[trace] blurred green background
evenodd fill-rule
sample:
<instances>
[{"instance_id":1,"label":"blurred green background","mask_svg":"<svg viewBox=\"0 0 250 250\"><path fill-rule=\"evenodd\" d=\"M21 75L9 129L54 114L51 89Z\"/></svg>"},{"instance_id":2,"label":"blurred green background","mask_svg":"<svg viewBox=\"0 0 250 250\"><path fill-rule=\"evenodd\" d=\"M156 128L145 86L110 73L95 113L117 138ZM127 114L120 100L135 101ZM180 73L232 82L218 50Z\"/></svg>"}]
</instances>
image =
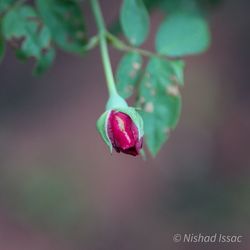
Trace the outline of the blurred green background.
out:
<instances>
[{"instance_id":1,"label":"blurred green background","mask_svg":"<svg viewBox=\"0 0 250 250\"><path fill-rule=\"evenodd\" d=\"M115 153L111 156L95 129L95 121L103 111L107 95L98 49L82 58L60 53L52 69L42 77L36 78L31 75L31 65L18 62L10 48L0 69L0 250L150 250L183 249L250 249L250 180L249 176L250 158L250 88L248 75L250 50L250 28L249 1L241 0L237 1L227 0L214 9L210 17L212 44L208 52L202 55L187 58L185 87L182 91L183 99L183 110L180 123L156 159L144 160ZM243 236L243 242L236 244L192 244L174 243L172 239L174 233L200 233L206 234L219 233ZM121 1L109 0L103 10L107 22L111 23L117 15ZM95 33L95 25L87 3L84 11L91 35ZM157 26L163 18L160 12L153 12L151 34L155 34ZM114 69L122 54L111 49L111 56ZM146 48L152 49L153 38L147 41Z\"/></svg>"}]
</instances>

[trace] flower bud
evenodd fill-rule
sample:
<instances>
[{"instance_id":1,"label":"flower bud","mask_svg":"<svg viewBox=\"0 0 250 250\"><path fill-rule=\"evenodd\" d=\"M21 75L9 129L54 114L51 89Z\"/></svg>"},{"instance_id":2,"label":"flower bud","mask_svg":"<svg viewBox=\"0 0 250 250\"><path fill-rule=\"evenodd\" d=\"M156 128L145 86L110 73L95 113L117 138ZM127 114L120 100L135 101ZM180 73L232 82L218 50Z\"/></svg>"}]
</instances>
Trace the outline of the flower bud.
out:
<instances>
[{"instance_id":1,"label":"flower bud","mask_svg":"<svg viewBox=\"0 0 250 250\"><path fill-rule=\"evenodd\" d=\"M130 107L125 107L121 108L117 108L106 111L97 121L97 128L103 139L106 144L110 147L111 153L113 147L117 152L121 152L135 156L139 154L142 148L143 138L143 122L141 117L135 109Z\"/></svg>"}]
</instances>

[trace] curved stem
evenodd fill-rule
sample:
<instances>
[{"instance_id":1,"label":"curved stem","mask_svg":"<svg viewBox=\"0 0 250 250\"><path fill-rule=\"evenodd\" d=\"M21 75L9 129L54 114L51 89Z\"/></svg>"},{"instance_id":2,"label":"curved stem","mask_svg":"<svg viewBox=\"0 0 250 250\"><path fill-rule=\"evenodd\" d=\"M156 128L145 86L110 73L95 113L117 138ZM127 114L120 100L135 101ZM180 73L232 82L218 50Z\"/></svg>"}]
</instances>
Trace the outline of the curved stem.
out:
<instances>
[{"instance_id":1,"label":"curved stem","mask_svg":"<svg viewBox=\"0 0 250 250\"><path fill-rule=\"evenodd\" d=\"M126 52L135 52L143 56L148 57L155 57L160 58L160 59L169 61L170 60L174 60L177 58L171 58L171 59L164 55L146 50L135 47L130 46L128 45L117 37L110 33L107 33L107 36L111 43L116 49Z\"/></svg>"},{"instance_id":2,"label":"curved stem","mask_svg":"<svg viewBox=\"0 0 250 250\"><path fill-rule=\"evenodd\" d=\"M100 42L99 41L101 55L105 74L108 88L109 92L109 95L116 94L117 94L117 92L116 88L113 74L109 55L108 50L106 35L107 31L105 25L98 0L91 0L91 4L92 10L94 15L98 30Z\"/></svg>"}]
</instances>

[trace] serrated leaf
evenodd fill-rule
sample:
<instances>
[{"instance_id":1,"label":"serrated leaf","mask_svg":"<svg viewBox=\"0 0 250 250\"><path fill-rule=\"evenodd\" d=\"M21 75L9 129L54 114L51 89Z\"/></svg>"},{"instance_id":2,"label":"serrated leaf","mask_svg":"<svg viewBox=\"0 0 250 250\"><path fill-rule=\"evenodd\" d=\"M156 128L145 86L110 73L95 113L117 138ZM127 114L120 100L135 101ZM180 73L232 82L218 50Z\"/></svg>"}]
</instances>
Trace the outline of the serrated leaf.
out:
<instances>
[{"instance_id":1,"label":"serrated leaf","mask_svg":"<svg viewBox=\"0 0 250 250\"><path fill-rule=\"evenodd\" d=\"M146 68L146 72L142 80L139 90L138 103L141 110L140 112L144 122L144 127L146 143L150 152L154 156L157 154L161 147L167 139L169 134L169 131L175 127L179 119L181 107L181 97L178 89L178 85L173 81L173 76L178 77L173 75L175 71L173 68L173 62L160 60L156 58L151 58Z\"/></svg>"},{"instance_id":2,"label":"serrated leaf","mask_svg":"<svg viewBox=\"0 0 250 250\"><path fill-rule=\"evenodd\" d=\"M180 12L181 13L174 13L168 16L167 17L160 26L156 36L156 50L160 53L169 56L183 56L200 53L205 51L208 47L210 42L210 35L207 22L203 17L197 14Z\"/></svg>"},{"instance_id":3,"label":"serrated leaf","mask_svg":"<svg viewBox=\"0 0 250 250\"><path fill-rule=\"evenodd\" d=\"M130 52L130 53L125 54L121 59L118 65L116 76L117 88L119 93L123 98L127 98L129 97L133 94L134 88L137 82L141 72L142 62L142 56L139 54L134 52Z\"/></svg>"},{"instance_id":4,"label":"serrated leaf","mask_svg":"<svg viewBox=\"0 0 250 250\"><path fill-rule=\"evenodd\" d=\"M132 45L139 46L145 41L149 33L150 19L148 12L142 0L123 0L123 3L121 8L120 19L121 25L124 33L127 38Z\"/></svg>"},{"instance_id":5,"label":"serrated leaf","mask_svg":"<svg viewBox=\"0 0 250 250\"><path fill-rule=\"evenodd\" d=\"M15 47L17 52L18 58L22 58L25 59L29 57L37 58L38 63L43 60L47 55L51 48L51 38L50 33L46 26L42 24L33 8L28 6L17 6L9 11L3 18L2 22L2 26L3 36L11 43L13 47Z\"/></svg>"},{"instance_id":6,"label":"serrated leaf","mask_svg":"<svg viewBox=\"0 0 250 250\"><path fill-rule=\"evenodd\" d=\"M49 28L51 32L54 41L63 49L70 52L79 53L83 52L86 41L86 34L84 22L82 12L80 7L76 0L37 0L36 3L41 16L44 22Z\"/></svg>"}]
</instances>

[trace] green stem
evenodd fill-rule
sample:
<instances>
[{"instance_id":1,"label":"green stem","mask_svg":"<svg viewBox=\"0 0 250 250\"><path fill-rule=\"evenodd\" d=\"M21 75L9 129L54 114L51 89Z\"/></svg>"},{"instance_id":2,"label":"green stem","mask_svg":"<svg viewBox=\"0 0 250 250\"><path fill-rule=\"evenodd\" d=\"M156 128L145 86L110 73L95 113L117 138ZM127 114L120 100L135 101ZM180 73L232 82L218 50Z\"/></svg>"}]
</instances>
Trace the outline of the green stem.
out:
<instances>
[{"instance_id":1,"label":"green stem","mask_svg":"<svg viewBox=\"0 0 250 250\"><path fill-rule=\"evenodd\" d=\"M101 55L105 74L108 88L110 96L116 94L117 94L117 92L116 88L113 74L109 55L108 50L106 34L107 32L104 21L101 11L100 7L99 2L98 0L91 0L91 5L92 9L96 22L98 30L100 42L99 41Z\"/></svg>"},{"instance_id":2,"label":"green stem","mask_svg":"<svg viewBox=\"0 0 250 250\"><path fill-rule=\"evenodd\" d=\"M107 36L112 45L117 49L126 52L135 52L143 56L148 57L155 57L160 58L160 59L169 61L170 60L174 60L177 58L173 58L171 59L164 55L157 53L142 49L134 47L128 45L124 42L112 34L111 33L107 33Z\"/></svg>"}]
</instances>

